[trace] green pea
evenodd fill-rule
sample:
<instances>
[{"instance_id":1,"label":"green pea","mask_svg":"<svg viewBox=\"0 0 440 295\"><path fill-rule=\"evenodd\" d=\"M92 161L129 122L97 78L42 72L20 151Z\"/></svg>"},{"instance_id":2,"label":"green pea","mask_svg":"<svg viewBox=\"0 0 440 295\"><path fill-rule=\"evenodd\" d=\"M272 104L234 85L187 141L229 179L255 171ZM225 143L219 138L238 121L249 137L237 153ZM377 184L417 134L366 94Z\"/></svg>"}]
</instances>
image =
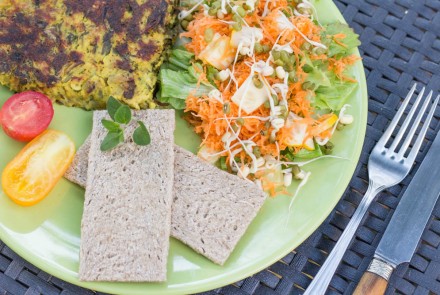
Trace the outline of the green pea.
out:
<instances>
[{"instance_id":1,"label":"green pea","mask_svg":"<svg viewBox=\"0 0 440 295\"><path fill-rule=\"evenodd\" d=\"M242 126L244 125L245 121L244 119L240 117L241 118L237 118L236 120L236 124Z\"/></svg>"},{"instance_id":2,"label":"green pea","mask_svg":"<svg viewBox=\"0 0 440 295\"><path fill-rule=\"evenodd\" d=\"M328 141L324 146L326 148L332 150L334 148L334 144L332 142Z\"/></svg>"},{"instance_id":3,"label":"green pea","mask_svg":"<svg viewBox=\"0 0 440 295\"><path fill-rule=\"evenodd\" d=\"M289 56L287 52L283 50L283 51L280 52L280 57L282 61L286 64L288 64L290 61Z\"/></svg>"},{"instance_id":4,"label":"green pea","mask_svg":"<svg viewBox=\"0 0 440 295\"><path fill-rule=\"evenodd\" d=\"M296 176L300 174L301 172L301 168L297 165L292 165L292 172L294 176Z\"/></svg>"},{"instance_id":5,"label":"green pea","mask_svg":"<svg viewBox=\"0 0 440 295\"><path fill-rule=\"evenodd\" d=\"M241 22L237 22L233 24L232 27L235 31L241 31L242 29L242 27Z\"/></svg>"},{"instance_id":6,"label":"green pea","mask_svg":"<svg viewBox=\"0 0 440 295\"><path fill-rule=\"evenodd\" d=\"M289 78L288 78L290 82L294 83L298 82L298 79L295 72L294 71L290 71L292 72L289 72Z\"/></svg>"},{"instance_id":7,"label":"green pea","mask_svg":"<svg viewBox=\"0 0 440 295\"><path fill-rule=\"evenodd\" d=\"M259 54L263 53L264 49L263 51L263 47L260 43L256 43L254 48L256 53Z\"/></svg>"},{"instance_id":8,"label":"green pea","mask_svg":"<svg viewBox=\"0 0 440 295\"><path fill-rule=\"evenodd\" d=\"M338 123L336 127L337 130L340 131L344 129L345 125L344 125L340 123Z\"/></svg>"},{"instance_id":9,"label":"green pea","mask_svg":"<svg viewBox=\"0 0 440 295\"><path fill-rule=\"evenodd\" d=\"M261 155L261 152L259 147L258 146L254 146L256 147L253 147L253 153L258 159Z\"/></svg>"},{"instance_id":10,"label":"green pea","mask_svg":"<svg viewBox=\"0 0 440 295\"><path fill-rule=\"evenodd\" d=\"M230 112L230 105L229 103L225 103L224 105L223 103L223 113L225 114L229 114Z\"/></svg>"},{"instance_id":11,"label":"green pea","mask_svg":"<svg viewBox=\"0 0 440 295\"><path fill-rule=\"evenodd\" d=\"M321 147L322 152L326 155L330 155L332 152L332 150L329 150L324 147Z\"/></svg>"},{"instance_id":12,"label":"green pea","mask_svg":"<svg viewBox=\"0 0 440 295\"><path fill-rule=\"evenodd\" d=\"M245 17L246 13L245 9L243 7L239 6L240 7L237 7L236 11L241 17Z\"/></svg>"},{"instance_id":13,"label":"green pea","mask_svg":"<svg viewBox=\"0 0 440 295\"><path fill-rule=\"evenodd\" d=\"M316 48L315 53L315 54L320 55L325 53L326 51L326 49L319 47L320 48Z\"/></svg>"},{"instance_id":14,"label":"green pea","mask_svg":"<svg viewBox=\"0 0 440 295\"><path fill-rule=\"evenodd\" d=\"M307 64L305 64L302 68L305 73L309 73L313 71L313 67Z\"/></svg>"},{"instance_id":15,"label":"green pea","mask_svg":"<svg viewBox=\"0 0 440 295\"><path fill-rule=\"evenodd\" d=\"M214 7L210 8L208 11L208 14L211 16L216 16L218 11L218 8L212 8Z\"/></svg>"},{"instance_id":16,"label":"green pea","mask_svg":"<svg viewBox=\"0 0 440 295\"><path fill-rule=\"evenodd\" d=\"M294 65L296 64L296 58L293 54L289 56L289 62Z\"/></svg>"},{"instance_id":17,"label":"green pea","mask_svg":"<svg viewBox=\"0 0 440 295\"><path fill-rule=\"evenodd\" d=\"M332 153L334 146L334 144L333 143L329 141L325 145L321 147L321 149L325 155L326 153L327 155Z\"/></svg>"},{"instance_id":18,"label":"green pea","mask_svg":"<svg viewBox=\"0 0 440 295\"><path fill-rule=\"evenodd\" d=\"M248 11L251 10L251 6L247 5L248 4L243 4L243 8Z\"/></svg>"},{"instance_id":19,"label":"green pea","mask_svg":"<svg viewBox=\"0 0 440 295\"><path fill-rule=\"evenodd\" d=\"M283 106L280 106L280 110L282 114L282 115L285 119L288 115L287 108L285 105L281 105Z\"/></svg>"},{"instance_id":20,"label":"green pea","mask_svg":"<svg viewBox=\"0 0 440 295\"><path fill-rule=\"evenodd\" d=\"M206 30L205 28L204 34L204 38L207 43L211 42L212 41L214 36L214 32L212 28L207 28Z\"/></svg>"},{"instance_id":21,"label":"green pea","mask_svg":"<svg viewBox=\"0 0 440 295\"><path fill-rule=\"evenodd\" d=\"M294 65L293 65L290 63L286 64L284 67L285 71L289 72L294 70Z\"/></svg>"},{"instance_id":22,"label":"green pea","mask_svg":"<svg viewBox=\"0 0 440 295\"><path fill-rule=\"evenodd\" d=\"M219 165L222 170L227 170L226 157L224 156L222 157L220 157Z\"/></svg>"},{"instance_id":23,"label":"green pea","mask_svg":"<svg viewBox=\"0 0 440 295\"><path fill-rule=\"evenodd\" d=\"M279 104L279 100L277 95L276 94L272 94L272 98L275 106L277 106Z\"/></svg>"},{"instance_id":24,"label":"green pea","mask_svg":"<svg viewBox=\"0 0 440 295\"><path fill-rule=\"evenodd\" d=\"M313 90L315 88L315 84L313 82L307 81L302 84L302 89L305 90Z\"/></svg>"},{"instance_id":25,"label":"green pea","mask_svg":"<svg viewBox=\"0 0 440 295\"><path fill-rule=\"evenodd\" d=\"M263 87L263 83L259 78L258 76L254 76L252 80L255 86L256 87L260 89Z\"/></svg>"},{"instance_id":26,"label":"green pea","mask_svg":"<svg viewBox=\"0 0 440 295\"><path fill-rule=\"evenodd\" d=\"M280 52L278 51L272 50L272 56L274 60L275 61L279 59L280 57Z\"/></svg>"},{"instance_id":27,"label":"green pea","mask_svg":"<svg viewBox=\"0 0 440 295\"><path fill-rule=\"evenodd\" d=\"M185 20L190 21L194 20L194 18L192 14L190 14L184 18Z\"/></svg>"},{"instance_id":28,"label":"green pea","mask_svg":"<svg viewBox=\"0 0 440 295\"><path fill-rule=\"evenodd\" d=\"M221 2L219 1L215 1L217 2L212 3L211 7L216 8L218 8L218 10L221 6Z\"/></svg>"},{"instance_id":29,"label":"green pea","mask_svg":"<svg viewBox=\"0 0 440 295\"><path fill-rule=\"evenodd\" d=\"M310 43L306 42L302 45L302 49L306 51L309 51L311 48L312 47Z\"/></svg>"},{"instance_id":30,"label":"green pea","mask_svg":"<svg viewBox=\"0 0 440 295\"><path fill-rule=\"evenodd\" d=\"M271 105L270 107L270 103L269 100L267 100L264 102L264 106L266 109L270 109Z\"/></svg>"},{"instance_id":31,"label":"green pea","mask_svg":"<svg viewBox=\"0 0 440 295\"><path fill-rule=\"evenodd\" d=\"M238 22L241 23L241 18L236 14L235 13L232 17L232 19L234 22Z\"/></svg>"},{"instance_id":32,"label":"green pea","mask_svg":"<svg viewBox=\"0 0 440 295\"><path fill-rule=\"evenodd\" d=\"M277 61L276 59L274 63L278 66L284 66L284 63L281 59L277 59Z\"/></svg>"},{"instance_id":33,"label":"green pea","mask_svg":"<svg viewBox=\"0 0 440 295\"><path fill-rule=\"evenodd\" d=\"M268 45L263 45L263 52L268 53L271 49L272 48Z\"/></svg>"},{"instance_id":34,"label":"green pea","mask_svg":"<svg viewBox=\"0 0 440 295\"><path fill-rule=\"evenodd\" d=\"M190 21L188 21L184 19L184 20L181 21L181 27L186 30L188 28L189 22Z\"/></svg>"}]
</instances>

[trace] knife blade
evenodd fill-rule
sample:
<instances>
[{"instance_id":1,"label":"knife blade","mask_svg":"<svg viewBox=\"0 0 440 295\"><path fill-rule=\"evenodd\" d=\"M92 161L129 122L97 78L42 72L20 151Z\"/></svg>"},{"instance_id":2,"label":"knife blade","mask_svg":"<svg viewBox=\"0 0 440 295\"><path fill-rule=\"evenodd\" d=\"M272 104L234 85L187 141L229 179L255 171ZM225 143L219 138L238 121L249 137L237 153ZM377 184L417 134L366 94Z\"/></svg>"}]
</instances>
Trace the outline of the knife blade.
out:
<instances>
[{"instance_id":1,"label":"knife blade","mask_svg":"<svg viewBox=\"0 0 440 295\"><path fill-rule=\"evenodd\" d=\"M374 254L374 258L367 271L362 278L354 294L379 294L376 292L372 293L372 289L377 288L385 290L387 282L392 272L399 264L410 261L413 255L439 196L440 192L440 134L438 134L424 159L401 199L393 216Z\"/></svg>"}]
</instances>

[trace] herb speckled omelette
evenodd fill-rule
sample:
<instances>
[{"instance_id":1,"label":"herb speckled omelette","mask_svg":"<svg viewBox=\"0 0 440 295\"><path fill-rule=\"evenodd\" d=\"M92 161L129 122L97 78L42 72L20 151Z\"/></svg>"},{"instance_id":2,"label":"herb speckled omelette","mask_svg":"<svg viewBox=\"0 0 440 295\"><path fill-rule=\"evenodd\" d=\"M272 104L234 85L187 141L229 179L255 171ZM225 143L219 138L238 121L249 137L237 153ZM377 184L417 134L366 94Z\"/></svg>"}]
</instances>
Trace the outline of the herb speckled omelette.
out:
<instances>
[{"instance_id":1,"label":"herb speckled omelette","mask_svg":"<svg viewBox=\"0 0 440 295\"><path fill-rule=\"evenodd\" d=\"M172 43L173 33L172 29L175 19L171 0L34 0L30 1L12 0L1 0L0 5L0 83L15 91L34 90L42 92L54 100L68 106L76 106L88 109L104 108L108 97L112 96L134 108L154 108L153 94L157 79L157 72L164 58L164 52Z\"/></svg>"}]
</instances>

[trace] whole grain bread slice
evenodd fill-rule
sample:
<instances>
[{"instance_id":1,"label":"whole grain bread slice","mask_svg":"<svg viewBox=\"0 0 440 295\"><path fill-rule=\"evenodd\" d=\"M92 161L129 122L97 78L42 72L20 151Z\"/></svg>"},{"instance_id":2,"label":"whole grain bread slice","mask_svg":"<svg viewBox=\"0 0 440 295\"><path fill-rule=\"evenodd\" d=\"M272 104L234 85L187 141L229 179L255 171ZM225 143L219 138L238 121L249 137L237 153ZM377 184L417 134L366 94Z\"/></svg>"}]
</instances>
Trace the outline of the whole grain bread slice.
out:
<instances>
[{"instance_id":1,"label":"whole grain bread slice","mask_svg":"<svg viewBox=\"0 0 440 295\"><path fill-rule=\"evenodd\" d=\"M265 201L266 194L257 187L254 183L223 171L212 165L200 159L182 148L175 146L175 167L174 192L171 235L186 244L196 251L218 264L223 265L232 252Z\"/></svg>"},{"instance_id":2,"label":"whole grain bread slice","mask_svg":"<svg viewBox=\"0 0 440 295\"><path fill-rule=\"evenodd\" d=\"M257 213L265 200L265 194L254 184L223 171L201 160L191 153L175 145L174 188L174 196L171 226L171 235L214 262L221 265L225 262ZM87 166L87 152L77 152L78 161L82 161L82 167ZM83 179L85 175L77 175L72 180L77 184L79 179ZM71 168L84 174L85 169ZM73 174L64 176L70 180ZM83 144L87 149L87 141Z\"/></svg>"},{"instance_id":3,"label":"whole grain bread slice","mask_svg":"<svg viewBox=\"0 0 440 295\"><path fill-rule=\"evenodd\" d=\"M79 277L81 281L119 281L134 282L149 281L153 282L165 281L169 241L173 187L174 154L173 150L174 110L150 110L134 112L132 121L125 130L125 143L107 152L100 151L100 145L107 133L100 121L107 116L105 111L94 112L89 156L84 209L81 230L81 239ZM143 121L150 131L151 137L151 144L147 146L139 146L133 143L131 135L136 127L138 120Z\"/></svg>"},{"instance_id":4,"label":"whole grain bread slice","mask_svg":"<svg viewBox=\"0 0 440 295\"><path fill-rule=\"evenodd\" d=\"M64 177L70 181L77 184L85 189L87 180L88 162L90 148L91 140L91 136L89 135L84 142L77 151L71 165L70 166L65 173Z\"/></svg>"}]
</instances>

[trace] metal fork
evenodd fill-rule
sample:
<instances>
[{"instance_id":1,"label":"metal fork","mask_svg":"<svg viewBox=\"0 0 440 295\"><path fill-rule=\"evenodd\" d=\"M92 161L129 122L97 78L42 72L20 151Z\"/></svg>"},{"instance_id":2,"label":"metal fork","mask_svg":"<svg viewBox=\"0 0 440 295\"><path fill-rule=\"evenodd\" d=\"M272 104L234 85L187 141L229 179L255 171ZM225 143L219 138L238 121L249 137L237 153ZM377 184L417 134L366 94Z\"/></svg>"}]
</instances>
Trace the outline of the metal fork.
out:
<instances>
[{"instance_id":1,"label":"metal fork","mask_svg":"<svg viewBox=\"0 0 440 295\"><path fill-rule=\"evenodd\" d=\"M419 134L407 156L404 156L408 151L411 142L432 98L432 91L425 97L424 102L418 113L412 126L407 134L405 134L416 111L418 106L423 99L425 88L421 90L415 102L411 108L398 133L394 139L390 139L408 104L416 88L416 84L414 84L404 101L385 132L373 149L368 162L369 180L369 184L368 189L360 204L346 228L327 259L303 295L317 295L324 294L354 235L369 206L377 194L383 190L399 183L405 178L411 169L425 136L439 100L440 94L431 105L430 110ZM404 140L401 146L397 152L397 147L402 140ZM390 146L386 147L389 140Z\"/></svg>"}]
</instances>

